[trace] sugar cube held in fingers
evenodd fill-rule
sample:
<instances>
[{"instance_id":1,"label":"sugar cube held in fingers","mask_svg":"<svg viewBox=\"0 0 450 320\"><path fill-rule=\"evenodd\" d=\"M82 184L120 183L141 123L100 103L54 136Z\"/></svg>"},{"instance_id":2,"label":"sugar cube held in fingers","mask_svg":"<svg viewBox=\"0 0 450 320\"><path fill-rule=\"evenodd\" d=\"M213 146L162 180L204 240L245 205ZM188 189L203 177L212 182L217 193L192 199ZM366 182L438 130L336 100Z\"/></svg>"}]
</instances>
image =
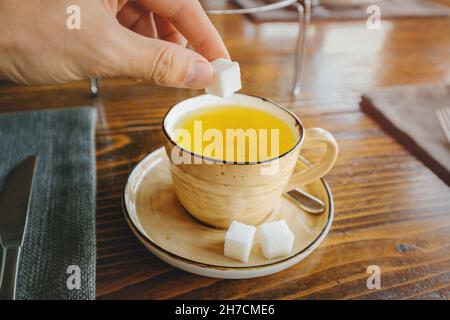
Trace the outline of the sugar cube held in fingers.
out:
<instances>
[{"instance_id":1,"label":"sugar cube held in fingers","mask_svg":"<svg viewBox=\"0 0 450 320\"><path fill-rule=\"evenodd\" d=\"M206 93L218 96L223 98L227 98L231 96L236 92L242 89L241 81L241 77L239 63L228 60L223 58L215 59L211 64L213 69L213 79L210 85L205 89Z\"/></svg>"}]
</instances>

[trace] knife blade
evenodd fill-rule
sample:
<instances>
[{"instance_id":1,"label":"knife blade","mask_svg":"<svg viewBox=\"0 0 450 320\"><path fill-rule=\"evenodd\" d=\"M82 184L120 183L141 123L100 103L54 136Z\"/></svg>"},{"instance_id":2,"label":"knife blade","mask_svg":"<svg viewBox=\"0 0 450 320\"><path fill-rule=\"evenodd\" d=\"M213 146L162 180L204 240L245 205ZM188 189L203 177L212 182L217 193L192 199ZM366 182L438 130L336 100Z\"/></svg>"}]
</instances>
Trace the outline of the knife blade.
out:
<instances>
[{"instance_id":1,"label":"knife blade","mask_svg":"<svg viewBox=\"0 0 450 320\"><path fill-rule=\"evenodd\" d=\"M20 254L20 248L22 244L25 230L33 181L37 160L36 156L30 156L24 160L12 170L7 177L2 191L0 195L0 242L3 248L3 260L0 276L0 299L15 299L16 282L18 262Z\"/></svg>"}]
</instances>

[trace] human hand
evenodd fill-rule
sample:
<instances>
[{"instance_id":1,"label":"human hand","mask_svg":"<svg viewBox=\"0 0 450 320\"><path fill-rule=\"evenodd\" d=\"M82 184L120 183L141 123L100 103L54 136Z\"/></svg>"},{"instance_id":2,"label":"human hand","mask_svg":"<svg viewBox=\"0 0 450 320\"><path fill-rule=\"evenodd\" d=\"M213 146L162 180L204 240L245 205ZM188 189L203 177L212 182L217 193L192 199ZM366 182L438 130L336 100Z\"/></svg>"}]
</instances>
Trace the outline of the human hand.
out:
<instances>
[{"instance_id":1,"label":"human hand","mask_svg":"<svg viewBox=\"0 0 450 320\"><path fill-rule=\"evenodd\" d=\"M35 84L58 83L92 77L126 76L131 78L147 80L158 85L198 89L206 87L212 79L212 69L208 62L220 57L230 58L221 38L197 0L140 0L136 1L120 0L0 0L0 76L22 84ZM80 29L71 30L66 26L67 8L71 5L79 6L81 14ZM197 52L185 48L188 41Z\"/></svg>"}]
</instances>

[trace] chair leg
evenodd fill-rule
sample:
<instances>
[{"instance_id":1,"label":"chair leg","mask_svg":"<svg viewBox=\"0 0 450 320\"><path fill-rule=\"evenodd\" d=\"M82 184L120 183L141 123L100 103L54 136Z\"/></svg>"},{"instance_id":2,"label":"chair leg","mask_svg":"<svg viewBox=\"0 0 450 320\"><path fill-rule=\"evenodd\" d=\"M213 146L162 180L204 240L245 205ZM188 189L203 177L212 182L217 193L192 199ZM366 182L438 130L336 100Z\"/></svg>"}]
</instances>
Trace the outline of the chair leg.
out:
<instances>
[{"instance_id":1,"label":"chair leg","mask_svg":"<svg viewBox=\"0 0 450 320\"><path fill-rule=\"evenodd\" d=\"M99 93L100 89L99 80L98 78L90 78L90 92L93 97L97 97Z\"/></svg>"},{"instance_id":2,"label":"chair leg","mask_svg":"<svg viewBox=\"0 0 450 320\"><path fill-rule=\"evenodd\" d=\"M304 1L299 1L296 5L299 17L299 28L295 51L295 71L294 82L291 94L295 96L300 95L301 89L302 73L303 69L304 61L306 53L306 45L307 31L310 20L311 14L311 0L302 0Z\"/></svg>"}]
</instances>

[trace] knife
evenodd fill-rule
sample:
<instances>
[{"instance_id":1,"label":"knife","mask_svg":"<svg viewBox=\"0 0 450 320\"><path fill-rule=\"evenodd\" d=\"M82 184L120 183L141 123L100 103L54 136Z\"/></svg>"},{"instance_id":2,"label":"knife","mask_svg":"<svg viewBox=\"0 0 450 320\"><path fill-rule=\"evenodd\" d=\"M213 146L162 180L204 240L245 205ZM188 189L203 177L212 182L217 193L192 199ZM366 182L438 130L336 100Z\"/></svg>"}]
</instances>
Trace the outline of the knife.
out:
<instances>
[{"instance_id":1,"label":"knife","mask_svg":"<svg viewBox=\"0 0 450 320\"><path fill-rule=\"evenodd\" d=\"M25 230L31 194L34 173L37 159L34 155L27 158L14 168L7 177L0 198L0 242L3 248L3 260L0 275L0 300L11 300L15 299L17 272L21 246L23 242L23 238Z\"/></svg>"}]
</instances>

